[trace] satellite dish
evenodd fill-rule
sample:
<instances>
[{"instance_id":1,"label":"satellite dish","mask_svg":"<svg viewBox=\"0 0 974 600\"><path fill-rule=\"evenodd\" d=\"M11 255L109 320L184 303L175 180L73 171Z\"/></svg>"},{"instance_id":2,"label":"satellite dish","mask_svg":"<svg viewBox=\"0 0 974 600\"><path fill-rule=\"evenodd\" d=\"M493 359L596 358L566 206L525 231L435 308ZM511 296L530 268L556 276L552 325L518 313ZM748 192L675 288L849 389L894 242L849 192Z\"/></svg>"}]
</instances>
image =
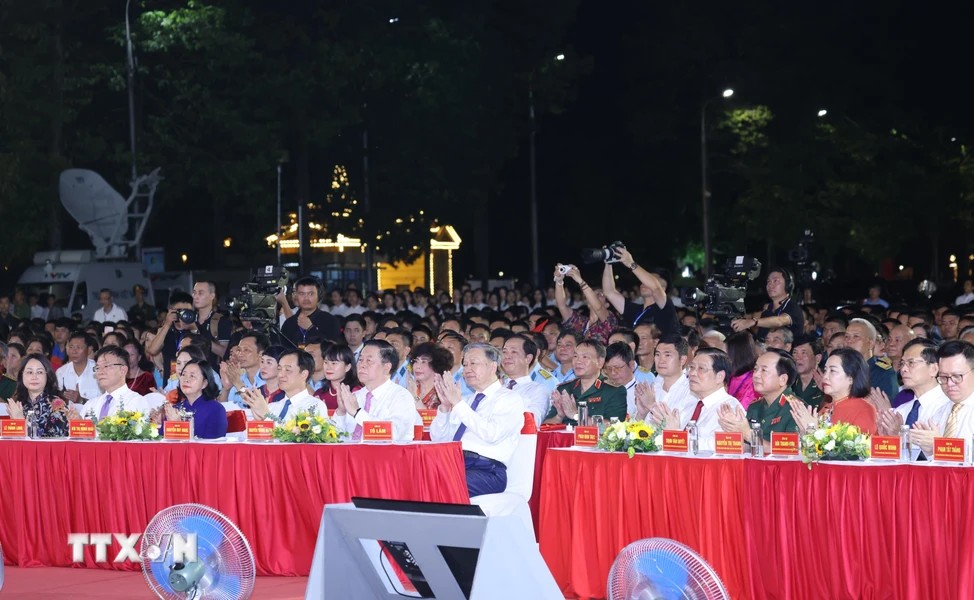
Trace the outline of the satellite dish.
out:
<instances>
[{"instance_id":1,"label":"satellite dish","mask_svg":"<svg viewBox=\"0 0 974 600\"><path fill-rule=\"evenodd\" d=\"M607 595L609 600L729 600L730 596L714 570L697 554L690 548L678 542L663 538L651 538L636 541L625 547L615 560L609 574Z\"/></svg>"},{"instance_id":2,"label":"satellite dish","mask_svg":"<svg viewBox=\"0 0 974 600\"><path fill-rule=\"evenodd\" d=\"M929 280L922 280L919 284L917 289L919 293L925 296L929 300L932 296L937 290L937 285L933 281Z\"/></svg>"},{"instance_id":3,"label":"satellite dish","mask_svg":"<svg viewBox=\"0 0 974 600\"><path fill-rule=\"evenodd\" d=\"M128 198L124 198L97 173L86 169L69 169L62 172L59 181L59 193L62 205L78 223L80 228L88 234L95 248L97 258L124 258L129 256L131 250L139 250L143 232L152 209L155 190L161 178L158 168L148 175L136 177L132 184L132 190Z\"/></svg>"},{"instance_id":4,"label":"satellite dish","mask_svg":"<svg viewBox=\"0 0 974 600\"><path fill-rule=\"evenodd\" d=\"M141 540L142 571L149 585L158 598L166 600L234 600L251 598L255 581L255 562L249 542L232 521L216 510L202 504L180 504L161 510L150 522ZM152 545L152 541L163 539L166 534L192 534L197 534L197 561L177 564L172 554L165 549Z\"/></svg>"}]
</instances>

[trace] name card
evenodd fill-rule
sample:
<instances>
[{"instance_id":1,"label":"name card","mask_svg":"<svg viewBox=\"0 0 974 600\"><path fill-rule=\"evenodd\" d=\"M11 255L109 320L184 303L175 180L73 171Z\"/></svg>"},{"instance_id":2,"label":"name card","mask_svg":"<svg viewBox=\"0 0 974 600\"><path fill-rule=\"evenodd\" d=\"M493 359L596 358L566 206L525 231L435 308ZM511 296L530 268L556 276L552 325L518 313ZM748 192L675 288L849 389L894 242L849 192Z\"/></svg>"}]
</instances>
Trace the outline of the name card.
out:
<instances>
[{"instance_id":1,"label":"name card","mask_svg":"<svg viewBox=\"0 0 974 600\"><path fill-rule=\"evenodd\" d=\"M799 437L797 433L785 433L771 432L771 455L790 455L795 456L799 454Z\"/></svg>"},{"instance_id":2,"label":"name card","mask_svg":"<svg viewBox=\"0 0 974 600\"><path fill-rule=\"evenodd\" d=\"M191 440L190 421L166 421L164 423L163 436L164 440L181 441Z\"/></svg>"},{"instance_id":3,"label":"name card","mask_svg":"<svg viewBox=\"0 0 974 600\"><path fill-rule=\"evenodd\" d=\"M26 419L8 419L0 421L0 437L9 438L26 438Z\"/></svg>"},{"instance_id":4,"label":"name card","mask_svg":"<svg viewBox=\"0 0 974 600\"><path fill-rule=\"evenodd\" d=\"M871 437L871 458L876 459L890 459L897 460L901 458L901 445L899 436L881 436L875 435Z\"/></svg>"},{"instance_id":5,"label":"name card","mask_svg":"<svg viewBox=\"0 0 974 600\"><path fill-rule=\"evenodd\" d=\"M940 461L963 463L965 455L965 440L961 438L951 438L935 437L933 442L934 454L933 460Z\"/></svg>"},{"instance_id":6,"label":"name card","mask_svg":"<svg viewBox=\"0 0 974 600\"><path fill-rule=\"evenodd\" d=\"M663 430L663 450L670 452L688 452L689 448L689 443L688 432L683 430Z\"/></svg>"},{"instance_id":7,"label":"name card","mask_svg":"<svg viewBox=\"0 0 974 600\"><path fill-rule=\"evenodd\" d=\"M392 441L393 437L392 421L365 421L363 424L363 430L362 441Z\"/></svg>"},{"instance_id":8,"label":"name card","mask_svg":"<svg viewBox=\"0 0 974 600\"><path fill-rule=\"evenodd\" d=\"M273 432L275 427L275 423L271 421L247 421L247 441L269 441L273 440Z\"/></svg>"},{"instance_id":9,"label":"name card","mask_svg":"<svg viewBox=\"0 0 974 600\"><path fill-rule=\"evenodd\" d=\"M437 409L422 409L418 411L422 419L423 425L425 427L429 427L435 418L437 413Z\"/></svg>"},{"instance_id":10,"label":"name card","mask_svg":"<svg viewBox=\"0 0 974 600\"><path fill-rule=\"evenodd\" d=\"M582 446L593 447L597 445L599 438L598 426L579 426L574 428L574 446Z\"/></svg>"},{"instance_id":11,"label":"name card","mask_svg":"<svg viewBox=\"0 0 974 600\"><path fill-rule=\"evenodd\" d=\"M95 423L90 420L69 420L69 438L74 439L95 439L96 435L96 430Z\"/></svg>"},{"instance_id":12,"label":"name card","mask_svg":"<svg viewBox=\"0 0 974 600\"><path fill-rule=\"evenodd\" d=\"M744 445L743 444L743 432L715 432L715 454L720 455L739 455L743 454Z\"/></svg>"}]
</instances>

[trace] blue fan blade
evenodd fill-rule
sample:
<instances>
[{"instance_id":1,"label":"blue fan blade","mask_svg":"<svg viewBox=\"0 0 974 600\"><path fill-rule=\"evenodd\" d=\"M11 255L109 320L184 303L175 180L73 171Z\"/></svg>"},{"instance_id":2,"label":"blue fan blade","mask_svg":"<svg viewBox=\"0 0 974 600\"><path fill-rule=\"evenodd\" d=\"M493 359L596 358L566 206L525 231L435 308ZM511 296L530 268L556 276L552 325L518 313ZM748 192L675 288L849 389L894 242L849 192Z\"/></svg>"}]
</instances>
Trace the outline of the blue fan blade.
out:
<instances>
[{"instance_id":1,"label":"blue fan blade","mask_svg":"<svg viewBox=\"0 0 974 600\"><path fill-rule=\"evenodd\" d=\"M660 598L682 598L682 592L689 580L685 561L678 555L672 552L664 550L655 550L641 555L637 560L638 572L651 582L655 588Z\"/></svg>"},{"instance_id":2,"label":"blue fan blade","mask_svg":"<svg viewBox=\"0 0 974 600\"><path fill-rule=\"evenodd\" d=\"M216 549L223 543L225 536L223 527L216 521L209 517L201 515L191 515L180 518L179 527L189 533L197 533L197 537L201 560L208 553L210 548ZM207 552L203 552L205 548Z\"/></svg>"},{"instance_id":3,"label":"blue fan blade","mask_svg":"<svg viewBox=\"0 0 974 600\"><path fill-rule=\"evenodd\" d=\"M166 562L152 562L150 568L151 574L160 587L164 590L175 594L169 583L169 574L171 565Z\"/></svg>"}]
</instances>

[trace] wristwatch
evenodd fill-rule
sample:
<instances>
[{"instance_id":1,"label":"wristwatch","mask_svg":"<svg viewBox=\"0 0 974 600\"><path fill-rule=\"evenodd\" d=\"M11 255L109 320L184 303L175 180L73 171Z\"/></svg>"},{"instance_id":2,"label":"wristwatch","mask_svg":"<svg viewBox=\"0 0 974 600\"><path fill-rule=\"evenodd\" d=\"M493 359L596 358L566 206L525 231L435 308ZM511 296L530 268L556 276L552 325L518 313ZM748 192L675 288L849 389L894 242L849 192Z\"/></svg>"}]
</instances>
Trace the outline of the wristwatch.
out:
<instances>
[{"instance_id":1,"label":"wristwatch","mask_svg":"<svg viewBox=\"0 0 974 600\"><path fill-rule=\"evenodd\" d=\"M633 271L635 271L639 266L634 260L629 266L629 268Z\"/></svg>"}]
</instances>

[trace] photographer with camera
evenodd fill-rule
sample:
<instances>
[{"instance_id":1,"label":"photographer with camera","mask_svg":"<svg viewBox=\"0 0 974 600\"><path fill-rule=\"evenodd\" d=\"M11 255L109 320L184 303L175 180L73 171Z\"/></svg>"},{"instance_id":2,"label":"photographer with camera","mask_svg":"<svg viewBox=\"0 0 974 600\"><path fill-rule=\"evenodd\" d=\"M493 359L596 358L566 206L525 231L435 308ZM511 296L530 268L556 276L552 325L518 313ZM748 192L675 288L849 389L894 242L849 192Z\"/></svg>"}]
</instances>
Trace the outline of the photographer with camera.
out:
<instances>
[{"instance_id":1,"label":"photographer with camera","mask_svg":"<svg viewBox=\"0 0 974 600\"><path fill-rule=\"evenodd\" d=\"M602 279L603 292L607 300L622 316L621 320L623 325L634 329L641 324L655 324L661 334L678 333L680 330L675 306L667 293L668 282L663 271L651 272L640 266L625 247L617 243L607 249L611 251L616 260L607 260ZM616 288L613 267L613 263L620 263L626 267L636 276L640 283L640 294L643 300L642 304L627 301Z\"/></svg>"},{"instance_id":2,"label":"photographer with camera","mask_svg":"<svg viewBox=\"0 0 974 600\"><path fill-rule=\"evenodd\" d=\"M604 345L608 340L609 336L618 324L617 318L610 311L605 297L600 291L596 291L583 280L577 267L573 265L563 265L558 263L554 271L555 295L556 306L562 318L564 327L575 331L586 337L594 339ZM589 315L587 319L576 309L569 308L569 298L564 286L564 278L567 276L576 281L580 287L589 310Z\"/></svg>"},{"instance_id":3,"label":"photographer with camera","mask_svg":"<svg viewBox=\"0 0 974 600\"><path fill-rule=\"evenodd\" d=\"M310 276L299 279L294 285L294 292L297 302L298 312L285 320L281 328L281 333L291 341L296 347L301 348L310 343L339 342L345 342L339 330L338 322L334 316L319 309L320 284L316 278Z\"/></svg>"},{"instance_id":4,"label":"photographer with camera","mask_svg":"<svg viewBox=\"0 0 974 600\"><path fill-rule=\"evenodd\" d=\"M210 340L213 354L222 359L225 355L232 332L232 325L231 320L216 312L216 287L213 282L199 281L194 284L192 293L193 301L193 307L196 313L195 319L198 330L202 336Z\"/></svg>"},{"instance_id":5,"label":"photographer with camera","mask_svg":"<svg viewBox=\"0 0 974 600\"><path fill-rule=\"evenodd\" d=\"M154 358L162 354L162 369L163 381L169 380L173 369L178 348L183 337L191 333L200 333L196 322L197 314L193 307L193 297L184 292L175 292L170 295L169 310L157 333L147 345L145 351L150 358Z\"/></svg>"},{"instance_id":6,"label":"photographer with camera","mask_svg":"<svg viewBox=\"0 0 974 600\"><path fill-rule=\"evenodd\" d=\"M794 281L790 273L785 269L776 267L771 269L768 273L766 284L766 291L770 300L761 313L756 313L731 321L731 327L736 333L757 326L756 338L763 340L771 328L787 328L791 330L793 339L800 336L804 333L804 314L798 302L793 301L791 295L794 289Z\"/></svg>"}]
</instances>

